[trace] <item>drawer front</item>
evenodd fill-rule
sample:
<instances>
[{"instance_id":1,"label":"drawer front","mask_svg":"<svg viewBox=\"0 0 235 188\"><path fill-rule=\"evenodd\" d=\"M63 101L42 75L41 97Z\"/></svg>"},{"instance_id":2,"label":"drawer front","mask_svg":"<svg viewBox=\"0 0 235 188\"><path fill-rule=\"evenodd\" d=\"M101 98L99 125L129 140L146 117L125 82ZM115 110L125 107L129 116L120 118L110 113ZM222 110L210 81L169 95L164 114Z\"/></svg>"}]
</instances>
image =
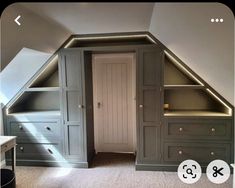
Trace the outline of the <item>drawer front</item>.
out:
<instances>
[{"instance_id":1,"label":"drawer front","mask_svg":"<svg viewBox=\"0 0 235 188\"><path fill-rule=\"evenodd\" d=\"M216 120L203 119L195 120L183 120L177 119L171 120L171 119L165 121L165 138L168 139L201 139L214 140L218 139L229 140L231 139L231 130L232 124L231 120L224 120L220 119Z\"/></svg>"},{"instance_id":2,"label":"drawer front","mask_svg":"<svg viewBox=\"0 0 235 188\"><path fill-rule=\"evenodd\" d=\"M10 140L12 141L9 141L6 143L2 145L1 146L1 152L3 153L7 151L8 151L13 148L16 144L15 140Z\"/></svg>"},{"instance_id":3,"label":"drawer front","mask_svg":"<svg viewBox=\"0 0 235 188\"><path fill-rule=\"evenodd\" d=\"M16 136L17 136L17 142L36 142L40 143L44 142L46 143L53 142L57 142L59 139L61 134L60 131L60 125L56 122L11 122L10 125L10 134Z\"/></svg>"},{"instance_id":4,"label":"drawer front","mask_svg":"<svg viewBox=\"0 0 235 188\"><path fill-rule=\"evenodd\" d=\"M231 159L230 156L230 144L209 144L201 143L203 144L193 143L165 143L164 146L164 161L171 162L181 162L184 160L191 159L201 163L208 163L212 161L212 160L219 159L223 160L229 163Z\"/></svg>"},{"instance_id":5,"label":"drawer front","mask_svg":"<svg viewBox=\"0 0 235 188\"><path fill-rule=\"evenodd\" d=\"M36 160L60 160L62 159L61 144L35 144L31 143L29 144L23 143L19 143L16 148L16 157L17 159Z\"/></svg>"}]
</instances>

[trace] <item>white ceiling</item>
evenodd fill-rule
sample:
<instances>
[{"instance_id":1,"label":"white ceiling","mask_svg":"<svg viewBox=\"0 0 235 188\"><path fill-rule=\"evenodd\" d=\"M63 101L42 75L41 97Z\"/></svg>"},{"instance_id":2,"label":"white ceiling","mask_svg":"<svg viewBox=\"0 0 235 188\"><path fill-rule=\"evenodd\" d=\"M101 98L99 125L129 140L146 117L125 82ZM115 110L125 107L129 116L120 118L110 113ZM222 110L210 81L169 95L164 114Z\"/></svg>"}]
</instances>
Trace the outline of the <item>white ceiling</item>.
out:
<instances>
[{"instance_id":1,"label":"white ceiling","mask_svg":"<svg viewBox=\"0 0 235 188\"><path fill-rule=\"evenodd\" d=\"M36 3L21 3L22 6L45 18L49 21L53 21L71 31L71 33L83 34L84 33L99 33L131 31L140 31L149 30L154 3Z\"/></svg>"}]
</instances>

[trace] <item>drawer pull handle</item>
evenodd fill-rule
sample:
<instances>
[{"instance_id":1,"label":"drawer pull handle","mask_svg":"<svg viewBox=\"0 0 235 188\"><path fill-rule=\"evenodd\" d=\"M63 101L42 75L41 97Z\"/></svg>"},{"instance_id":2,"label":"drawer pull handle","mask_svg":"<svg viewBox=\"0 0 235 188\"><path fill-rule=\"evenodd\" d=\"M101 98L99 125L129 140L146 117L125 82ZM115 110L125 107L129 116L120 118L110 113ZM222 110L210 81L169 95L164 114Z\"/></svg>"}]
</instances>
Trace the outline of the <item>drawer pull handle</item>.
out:
<instances>
[{"instance_id":1,"label":"drawer pull handle","mask_svg":"<svg viewBox=\"0 0 235 188\"><path fill-rule=\"evenodd\" d=\"M179 131L182 132L183 130L182 126L181 128L180 126Z\"/></svg>"},{"instance_id":2,"label":"drawer pull handle","mask_svg":"<svg viewBox=\"0 0 235 188\"><path fill-rule=\"evenodd\" d=\"M19 128L21 130L23 130L23 126L20 125Z\"/></svg>"},{"instance_id":3,"label":"drawer pull handle","mask_svg":"<svg viewBox=\"0 0 235 188\"><path fill-rule=\"evenodd\" d=\"M181 150L178 152L180 156L181 154L182 156L183 152Z\"/></svg>"},{"instance_id":4,"label":"drawer pull handle","mask_svg":"<svg viewBox=\"0 0 235 188\"><path fill-rule=\"evenodd\" d=\"M214 132L217 130L214 128L212 128L211 131Z\"/></svg>"},{"instance_id":5,"label":"drawer pull handle","mask_svg":"<svg viewBox=\"0 0 235 188\"><path fill-rule=\"evenodd\" d=\"M213 156L216 154L213 152L209 153Z\"/></svg>"},{"instance_id":6,"label":"drawer pull handle","mask_svg":"<svg viewBox=\"0 0 235 188\"><path fill-rule=\"evenodd\" d=\"M141 104L140 103L139 108L143 108L143 105Z\"/></svg>"},{"instance_id":7,"label":"drawer pull handle","mask_svg":"<svg viewBox=\"0 0 235 188\"><path fill-rule=\"evenodd\" d=\"M24 149L24 147L21 146L20 149L22 152Z\"/></svg>"},{"instance_id":8,"label":"drawer pull handle","mask_svg":"<svg viewBox=\"0 0 235 188\"><path fill-rule=\"evenodd\" d=\"M53 153L49 148L48 151L50 154L54 154Z\"/></svg>"},{"instance_id":9,"label":"drawer pull handle","mask_svg":"<svg viewBox=\"0 0 235 188\"><path fill-rule=\"evenodd\" d=\"M51 128L47 126L45 128L49 131L51 131Z\"/></svg>"}]
</instances>

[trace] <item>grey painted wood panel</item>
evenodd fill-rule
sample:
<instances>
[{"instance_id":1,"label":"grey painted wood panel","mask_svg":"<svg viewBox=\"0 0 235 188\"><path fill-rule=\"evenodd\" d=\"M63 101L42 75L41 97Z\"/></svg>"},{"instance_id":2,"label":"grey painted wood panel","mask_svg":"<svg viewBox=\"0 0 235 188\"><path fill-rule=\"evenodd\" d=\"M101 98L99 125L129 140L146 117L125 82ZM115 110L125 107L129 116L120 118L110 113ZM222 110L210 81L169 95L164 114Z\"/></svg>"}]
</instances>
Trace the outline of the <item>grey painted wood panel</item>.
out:
<instances>
[{"instance_id":1,"label":"grey painted wood panel","mask_svg":"<svg viewBox=\"0 0 235 188\"><path fill-rule=\"evenodd\" d=\"M83 135L81 126L73 125L68 125L67 127L68 143L68 147L67 149L68 155L73 156L83 156Z\"/></svg>"},{"instance_id":2,"label":"grey painted wood panel","mask_svg":"<svg viewBox=\"0 0 235 188\"><path fill-rule=\"evenodd\" d=\"M200 163L208 163L216 159L218 159L225 160L230 165L231 161L230 155L231 157L230 148L230 144L225 144L215 143L211 144L207 143L185 143L176 142L172 143L165 143L164 146L164 161L178 163L182 162L183 160L190 159L195 160Z\"/></svg>"},{"instance_id":3,"label":"grey painted wood panel","mask_svg":"<svg viewBox=\"0 0 235 188\"><path fill-rule=\"evenodd\" d=\"M154 90L150 89L150 90L145 89L147 90L143 90L143 122L154 122L159 121L159 111L158 113L159 106L157 106L155 101L160 99L155 97L158 95L156 89Z\"/></svg>"},{"instance_id":4,"label":"grey painted wood panel","mask_svg":"<svg viewBox=\"0 0 235 188\"><path fill-rule=\"evenodd\" d=\"M84 157L85 153L84 142L84 131L85 127L84 122L84 115L85 111L84 100L84 88L83 77L84 73L82 55L82 51L78 50L74 51L66 50L61 51L59 61L61 69L62 93L62 108L63 108L62 112L63 116L64 132L64 143L65 155L69 160L74 161L81 161L85 160Z\"/></svg>"},{"instance_id":5,"label":"grey painted wood panel","mask_svg":"<svg viewBox=\"0 0 235 188\"><path fill-rule=\"evenodd\" d=\"M79 108L79 105L82 105L82 96L81 91L76 91L77 90L73 91L66 91L65 96L66 94L66 110L67 114L66 119L67 122L77 122L81 124L82 122L82 108Z\"/></svg>"},{"instance_id":6,"label":"grey painted wood panel","mask_svg":"<svg viewBox=\"0 0 235 188\"><path fill-rule=\"evenodd\" d=\"M137 98L138 96L137 104L137 132L138 130L137 138L138 148L137 155L137 162L141 164L148 163L154 164L155 163L159 163L161 160L161 139L160 137L161 133L161 129L160 125L162 114L161 106L162 102L162 97L160 89L162 85L162 76L161 72L162 66L162 53L161 49L156 46L151 46L153 47L148 47L139 49L137 55L138 55L137 64Z\"/></svg>"},{"instance_id":7,"label":"grey painted wood panel","mask_svg":"<svg viewBox=\"0 0 235 188\"><path fill-rule=\"evenodd\" d=\"M195 119L176 118L172 119L166 119L165 122L164 131L164 135L165 139L181 139L179 140L185 139L190 140L188 139L200 140L204 139L205 140L230 140L232 136L232 121L230 120L218 119Z\"/></svg>"},{"instance_id":8,"label":"grey painted wood panel","mask_svg":"<svg viewBox=\"0 0 235 188\"><path fill-rule=\"evenodd\" d=\"M61 160L62 157L61 156L59 153L61 152L61 144L43 144L23 143L18 143L16 149L16 150L17 159L34 160L53 160L53 161L57 160Z\"/></svg>"}]
</instances>

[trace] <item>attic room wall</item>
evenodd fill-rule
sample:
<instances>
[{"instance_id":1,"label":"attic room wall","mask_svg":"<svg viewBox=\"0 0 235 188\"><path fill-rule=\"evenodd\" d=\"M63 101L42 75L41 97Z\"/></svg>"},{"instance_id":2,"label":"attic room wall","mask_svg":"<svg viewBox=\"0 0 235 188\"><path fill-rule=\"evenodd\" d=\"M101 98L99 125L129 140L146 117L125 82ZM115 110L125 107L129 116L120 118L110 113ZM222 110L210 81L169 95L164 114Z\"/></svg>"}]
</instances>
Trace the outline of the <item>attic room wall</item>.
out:
<instances>
[{"instance_id":1,"label":"attic room wall","mask_svg":"<svg viewBox=\"0 0 235 188\"><path fill-rule=\"evenodd\" d=\"M20 5L18 2L7 7L4 11L1 16L1 26L2 30L1 35L2 40L1 43L1 69L4 69L6 66L23 47L25 47L37 50L44 52L52 53L70 36L71 32L62 26L48 19L46 19L37 14L36 14ZM21 26L19 26L13 21L19 14L22 17L18 20L21 22Z\"/></svg>"},{"instance_id":2,"label":"attic room wall","mask_svg":"<svg viewBox=\"0 0 235 188\"><path fill-rule=\"evenodd\" d=\"M229 8L222 4L218 3L156 3L153 12L149 31L193 70L232 104L234 105L234 28L234 17ZM211 23L211 18L224 18L224 23Z\"/></svg>"}]
</instances>

